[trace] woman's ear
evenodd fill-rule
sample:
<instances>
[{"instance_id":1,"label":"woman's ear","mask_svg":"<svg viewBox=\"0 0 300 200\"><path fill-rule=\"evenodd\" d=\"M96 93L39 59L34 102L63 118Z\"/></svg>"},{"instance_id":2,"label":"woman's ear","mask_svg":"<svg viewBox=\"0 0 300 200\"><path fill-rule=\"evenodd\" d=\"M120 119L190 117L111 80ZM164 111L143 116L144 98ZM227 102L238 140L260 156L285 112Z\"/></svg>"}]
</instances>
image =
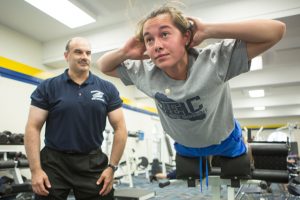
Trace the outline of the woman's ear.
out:
<instances>
[{"instance_id":1,"label":"woman's ear","mask_svg":"<svg viewBox=\"0 0 300 200\"><path fill-rule=\"evenodd\" d=\"M192 31L189 29L185 32L184 36L186 40L185 45L186 48L188 49L192 41Z\"/></svg>"}]
</instances>

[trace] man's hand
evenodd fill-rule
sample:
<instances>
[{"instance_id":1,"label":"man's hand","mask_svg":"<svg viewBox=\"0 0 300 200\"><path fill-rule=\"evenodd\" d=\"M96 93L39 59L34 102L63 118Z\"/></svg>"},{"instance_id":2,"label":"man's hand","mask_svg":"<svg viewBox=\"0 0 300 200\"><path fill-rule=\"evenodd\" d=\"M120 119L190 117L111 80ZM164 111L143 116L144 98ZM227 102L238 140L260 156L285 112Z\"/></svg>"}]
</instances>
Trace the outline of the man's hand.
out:
<instances>
[{"instance_id":1,"label":"man's hand","mask_svg":"<svg viewBox=\"0 0 300 200\"><path fill-rule=\"evenodd\" d=\"M113 170L109 167L105 169L102 173L100 177L97 181L96 184L99 185L103 182L103 186L99 193L101 196L105 196L106 195L112 190L113 186L113 174L114 176Z\"/></svg>"},{"instance_id":2,"label":"man's hand","mask_svg":"<svg viewBox=\"0 0 300 200\"><path fill-rule=\"evenodd\" d=\"M51 188L51 185L47 175L47 174L41 169L34 172L32 172L32 178L31 182L33 191L35 193L42 196L47 196L49 193L48 189Z\"/></svg>"}]
</instances>

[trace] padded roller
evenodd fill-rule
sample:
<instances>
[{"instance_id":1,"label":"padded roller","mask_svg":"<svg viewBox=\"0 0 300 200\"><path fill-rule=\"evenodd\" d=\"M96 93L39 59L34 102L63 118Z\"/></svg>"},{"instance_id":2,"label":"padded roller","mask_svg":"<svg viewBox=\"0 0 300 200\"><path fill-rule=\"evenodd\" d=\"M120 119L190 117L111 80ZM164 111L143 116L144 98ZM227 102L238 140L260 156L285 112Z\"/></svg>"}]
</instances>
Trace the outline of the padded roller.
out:
<instances>
[{"instance_id":1,"label":"padded roller","mask_svg":"<svg viewBox=\"0 0 300 200\"><path fill-rule=\"evenodd\" d=\"M179 179L189 179L187 178L199 179L200 175L200 161L198 157L190 157L182 156L178 154L176 154L176 178ZM205 177L206 163L206 159L204 156L202 159L202 173ZM209 174L211 170L210 165L208 165L209 169L208 168Z\"/></svg>"},{"instance_id":2,"label":"padded roller","mask_svg":"<svg viewBox=\"0 0 300 200\"><path fill-rule=\"evenodd\" d=\"M256 169L252 171L251 176L250 178L256 180L263 180L268 182L279 183L288 183L289 179L289 174L287 171L281 170L268 170ZM219 176L221 175L221 168L217 167L213 167L211 171L210 175L214 175Z\"/></svg>"},{"instance_id":3,"label":"padded roller","mask_svg":"<svg viewBox=\"0 0 300 200\"><path fill-rule=\"evenodd\" d=\"M264 180L268 182L277 183L288 183L289 179L289 175L287 171L283 170L272 170L254 169L256 170L252 171L252 179L260 180Z\"/></svg>"},{"instance_id":4,"label":"padded roller","mask_svg":"<svg viewBox=\"0 0 300 200\"><path fill-rule=\"evenodd\" d=\"M269 143L265 142L265 143L256 142L254 143L249 143L253 156L259 155L263 155L265 156L269 155L286 156L288 155L289 148L287 144L285 143L279 143L281 142L275 143Z\"/></svg>"},{"instance_id":5,"label":"padded roller","mask_svg":"<svg viewBox=\"0 0 300 200\"><path fill-rule=\"evenodd\" d=\"M221 178L231 178L233 177L243 179L249 179L251 171L250 158L249 153L248 155L247 153L240 156L233 158L224 157L220 157L221 159Z\"/></svg>"},{"instance_id":6,"label":"padded roller","mask_svg":"<svg viewBox=\"0 0 300 200\"><path fill-rule=\"evenodd\" d=\"M260 155L254 155L254 163L255 169L262 169L279 170L287 170L287 167L286 156L268 155L270 156Z\"/></svg>"}]
</instances>

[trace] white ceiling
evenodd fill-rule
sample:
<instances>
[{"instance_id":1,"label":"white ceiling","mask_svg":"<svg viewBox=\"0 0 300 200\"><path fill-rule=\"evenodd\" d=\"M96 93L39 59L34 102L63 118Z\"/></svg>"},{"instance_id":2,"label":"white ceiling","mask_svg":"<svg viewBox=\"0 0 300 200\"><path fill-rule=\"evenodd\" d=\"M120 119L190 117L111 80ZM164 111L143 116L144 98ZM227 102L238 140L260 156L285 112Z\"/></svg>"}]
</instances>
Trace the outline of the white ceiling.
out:
<instances>
[{"instance_id":1,"label":"white ceiling","mask_svg":"<svg viewBox=\"0 0 300 200\"><path fill-rule=\"evenodd\" d=\"M225 21L254 18L276 18L286 23L287 27L287 31L283 39L273 48L263 54L263 60L264 66L263 70L250 72L233 79L230 83L232 90L233 104L236 117L240 119L291 117L300 121L300 0L294 0L285 1L277 0L182 0L186 6L185 13L202 18L203 20L212 21L216 20ZM166 1L157 0L71 0L97 19L97 22L77 29L71 29L60 23L36 9L22 0L0 0L0 24L26 35L42 43L45 48L44 52L49 52L50 50L62 48L61 46L53 48L57 43L75 35L82 35L93 38L97 32L113 31L120 35L120 29L114 29L114 25L123 25L135 23L136 19L153 8L153 5L158 5ZM59 57L54 54L51 61L45 57L43 59L45 64L54 68L62 68L63 57ZM246 94L249 89L266 89L266 94L265 98L250 99ZM108 50L117 45L109 45L103 41L101 49L92 56L96 59L103 51ZM266 111L254 111L252 106L266 106ZM123 28L125 36L130 35L127 29ZM124 40L120 38L116 44L121 44ZM107 40L116 40L119 38L108 38ZM58 51L59 55L63 51Z\"/></svg>"}]
</instances>

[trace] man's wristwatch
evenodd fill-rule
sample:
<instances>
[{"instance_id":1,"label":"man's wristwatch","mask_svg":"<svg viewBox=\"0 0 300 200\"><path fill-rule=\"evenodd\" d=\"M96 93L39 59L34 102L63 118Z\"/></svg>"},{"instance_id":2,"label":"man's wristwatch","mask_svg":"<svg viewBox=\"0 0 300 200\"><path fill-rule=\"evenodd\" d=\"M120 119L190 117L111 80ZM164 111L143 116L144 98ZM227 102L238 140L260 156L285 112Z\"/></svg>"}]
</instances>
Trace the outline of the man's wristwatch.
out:
<instances>
[{"instance_id":1,"label":"man's wristwatch","mask_svg":"<svg viewBox=\"0 0 300 200\"><path fill-rule=\"evenodd\" d=\"M110 164L108 164L108 167L112 168L113 172L117 171L118 167L118 166Z\"/></svg>"}]
</instances>

